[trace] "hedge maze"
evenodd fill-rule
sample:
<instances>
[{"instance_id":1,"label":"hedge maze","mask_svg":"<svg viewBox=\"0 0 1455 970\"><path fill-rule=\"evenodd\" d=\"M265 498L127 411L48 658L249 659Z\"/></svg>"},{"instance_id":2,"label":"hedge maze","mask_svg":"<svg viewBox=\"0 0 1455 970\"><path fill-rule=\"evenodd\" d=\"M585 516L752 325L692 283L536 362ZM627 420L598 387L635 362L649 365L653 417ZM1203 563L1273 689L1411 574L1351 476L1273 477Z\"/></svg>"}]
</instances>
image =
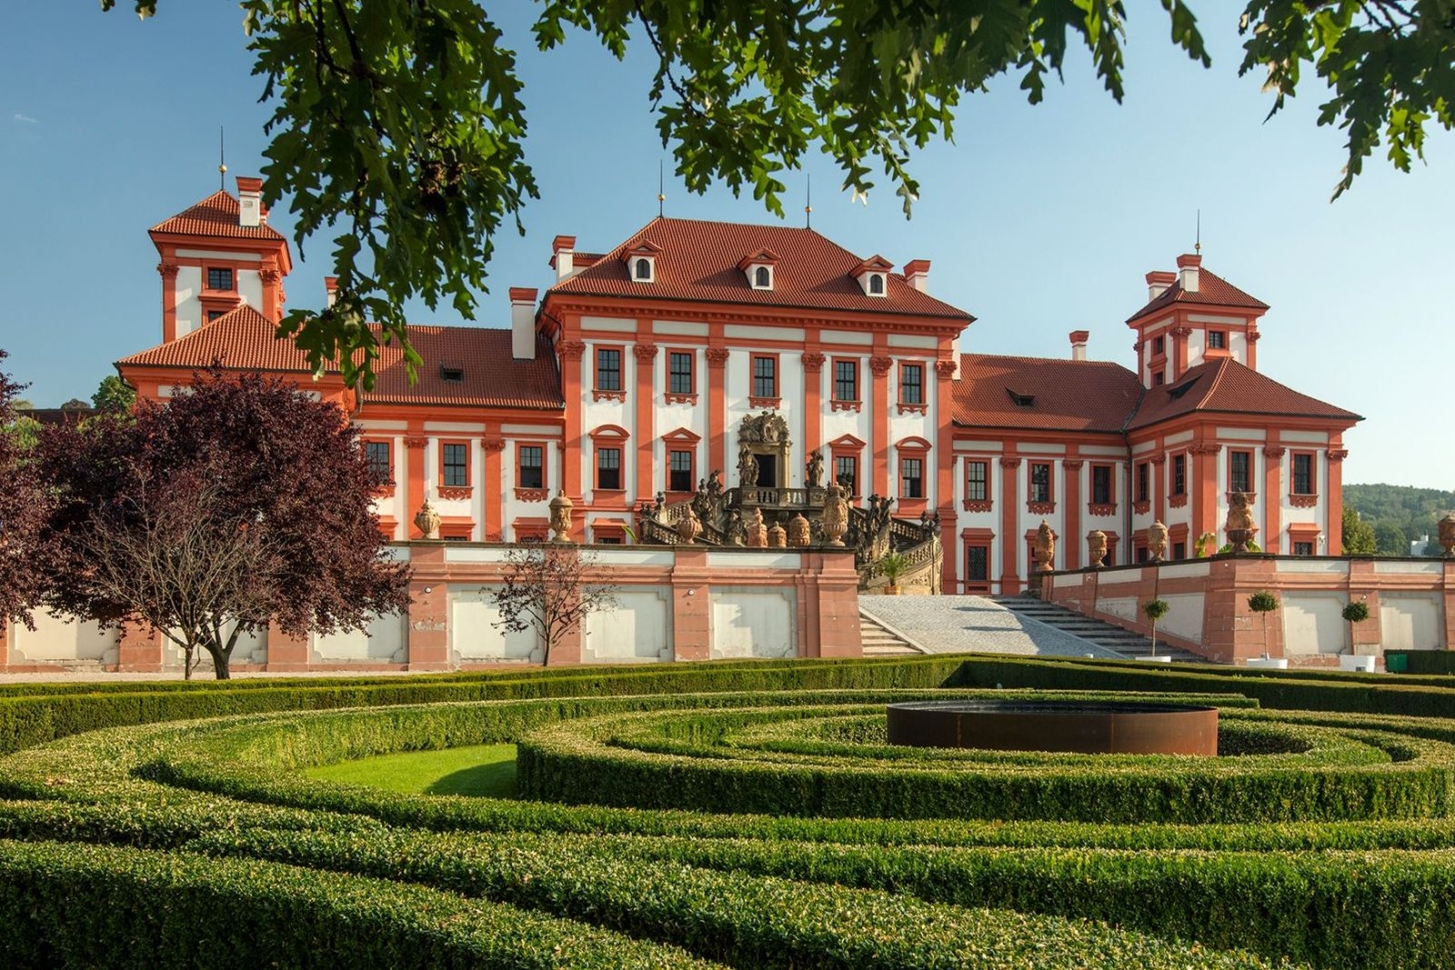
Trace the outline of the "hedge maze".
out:
<instances>
[{"instance_id":1,"label":"hedge maze","mask_svg":"<svg viewBox=\"0 0 1455 970\"><path fill-rule=\"evenodd\" d=\"M1109 662L939 656L875 661L775 661L368 679L0 687L0 927L0 964L9 967L883 967L1455 967L1455 678L1159 669ZM1213 703L1221 709L1218 757L1060 755L889 747L883 705L913 699L1008 695L1047 698L1106 696ZM518 799L416 796L316 781L304 769L372 755L493 743L518 745Z\"/></svg>"}]
</instances>

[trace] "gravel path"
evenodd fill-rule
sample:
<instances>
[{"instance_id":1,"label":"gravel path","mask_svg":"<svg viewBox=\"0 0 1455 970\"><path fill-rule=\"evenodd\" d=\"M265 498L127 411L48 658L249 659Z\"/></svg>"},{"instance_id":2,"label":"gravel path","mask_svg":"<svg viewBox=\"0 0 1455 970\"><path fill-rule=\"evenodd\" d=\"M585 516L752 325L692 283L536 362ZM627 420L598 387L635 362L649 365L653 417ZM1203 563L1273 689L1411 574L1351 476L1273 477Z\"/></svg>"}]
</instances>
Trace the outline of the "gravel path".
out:
<instances>
[{"instance_id":1,"label":"gravel path","mask_svg":"<svg viewBox=\"0 0 1455 970\"><path fill-rule=\"evenodd\" d=\"M863 596L859 602L862 610L917 642L921 646L934 653L988 653L1033 656L1093 656L1111 659L1122 658L1117 652L1093 644L1036 620L1019 615L984 597L963 595L959 596Z\"/></svg>"}]
</instances>

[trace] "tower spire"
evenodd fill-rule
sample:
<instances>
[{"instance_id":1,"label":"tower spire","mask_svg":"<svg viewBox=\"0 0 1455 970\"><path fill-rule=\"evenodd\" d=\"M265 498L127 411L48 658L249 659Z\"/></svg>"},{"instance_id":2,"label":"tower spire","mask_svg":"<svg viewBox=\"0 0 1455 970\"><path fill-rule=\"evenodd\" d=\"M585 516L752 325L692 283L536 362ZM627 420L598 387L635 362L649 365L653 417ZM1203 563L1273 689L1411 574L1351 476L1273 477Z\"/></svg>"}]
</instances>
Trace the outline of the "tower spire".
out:
<instances>
[{"instance_id":1,"label":"tower spire","mask_svg":"<svg viewBox=\"0 0 1455 970\"><path fill-rule=\"evenodd\" d=\"M225 130L223 126L219 126L219 164L218 168L219 176L219 186L220 190L225 190L225 176L228 169L225 163Z\"/></svg>"}]
</instances>

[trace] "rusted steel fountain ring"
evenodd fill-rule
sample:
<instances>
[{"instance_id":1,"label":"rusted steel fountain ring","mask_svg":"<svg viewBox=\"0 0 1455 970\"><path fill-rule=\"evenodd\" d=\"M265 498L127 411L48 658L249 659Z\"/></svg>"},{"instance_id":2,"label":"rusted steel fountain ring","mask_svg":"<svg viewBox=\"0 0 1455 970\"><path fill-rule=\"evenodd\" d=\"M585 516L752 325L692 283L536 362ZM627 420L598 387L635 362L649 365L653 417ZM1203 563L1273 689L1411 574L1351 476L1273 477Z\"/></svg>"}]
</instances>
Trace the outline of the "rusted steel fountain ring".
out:
<instances>
[{"instance_id":1,"label":"rusted steel fountain ring","mask_svg":"<svg viewBox=\"0 0 1455 970\"><path fill-rule=\"evenodd\" d=\"M904 703L888 705L888 741L895 745L996 750L1086 753L1217 755L1218 709L1204 706L1118 702L955 700Z\"/></svg>"}]
</instances>

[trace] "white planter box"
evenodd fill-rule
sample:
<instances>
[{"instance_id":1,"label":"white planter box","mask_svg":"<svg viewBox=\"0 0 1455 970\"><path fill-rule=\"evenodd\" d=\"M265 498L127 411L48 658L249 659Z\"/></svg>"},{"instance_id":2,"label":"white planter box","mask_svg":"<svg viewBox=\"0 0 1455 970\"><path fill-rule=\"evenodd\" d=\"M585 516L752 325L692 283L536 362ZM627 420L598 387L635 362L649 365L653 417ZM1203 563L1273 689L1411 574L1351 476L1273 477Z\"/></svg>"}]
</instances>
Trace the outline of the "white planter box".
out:
<instances>
[{"instance_id":1,"label":"white planter box","mask_svg":"<svg viewBox=\"0 0 1455 970\"><path fill-rule=\"evenodd\" d=\"M1140 655L1134 658L1139 661L1167 663L1171 664L1172 658L1170 655Z\"/></svg>"},{"instance_id":2,"label":"white planter box","mask_svg":"<svg viewBox=\"0 0 1455 970\"><path fill-rule=\"evenodd\" d=\"M1373 655L1359 655L1340 655L1340 669L1344 671L1367 672L1376 672L1377 657Z\"/></svg>"},{"instance_id":3,"label":"white planter box","mask_svg":"<svg viewBox=\"0 0 1455 970\"><path fill-rule=\"evenodd\" d=\"M1280 669L1287 669L1289 664L1288 658L1260 658L1249 658L1246 662L1247 668Z\"/></svg>"}]
</instances>

